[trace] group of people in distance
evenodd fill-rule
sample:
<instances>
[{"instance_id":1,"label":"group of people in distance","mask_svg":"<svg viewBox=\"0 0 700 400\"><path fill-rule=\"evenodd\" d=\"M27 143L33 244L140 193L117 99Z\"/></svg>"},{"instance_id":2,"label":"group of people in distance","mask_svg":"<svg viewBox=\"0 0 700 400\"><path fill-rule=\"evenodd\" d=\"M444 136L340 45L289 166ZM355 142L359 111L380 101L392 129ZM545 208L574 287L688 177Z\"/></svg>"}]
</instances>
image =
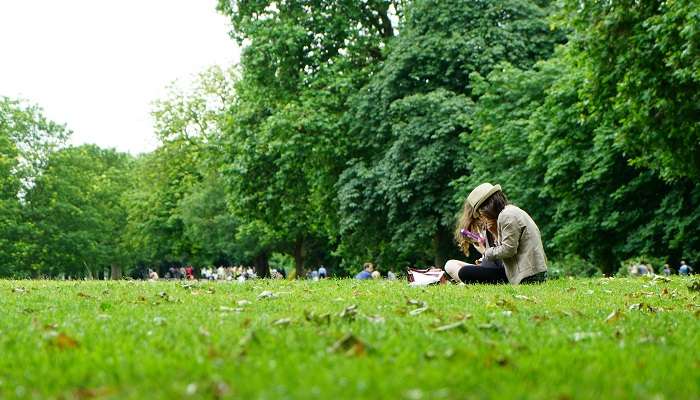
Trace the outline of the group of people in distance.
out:
<instances>
[{"instance_id":1,"label":"group of people in distance","mask_svg":"<svg viewBox=\"0 0 700 400\"><path fill-rule=\"evenodd\" d=\"M218 268L208 267L202 268L201 273L202 279L210 280L233 281L233 280L242 281L256 277L254 270L249 267L239 266L235 267L231 266L226 267L220 266Z\"/></svg>"},{"instance_id":2,"label":"group of people in distance","mask_svg":"<svg viewBox=\"0 0 700 400\"><path fill-rule=\"evenodd\" d=\"M374 264L370 262L363 263L363 270L359 272L359 273L355 275L355 279L362 280L376 279L381 279L382 277L381 273L374 268ZM387 272L386 279L391 280L396 280L397 278L396 274L391 270Z\"/></svg>"},{"instance_id":3,"label":"group of people in distance","mask_svg":"<svg viewBox=\"0 0 700 400\"><path fill-rule=\"evenodd\" d=\"M634 264L628 267L628 271L630 276L635 276L654 275L655 273L654 269L652 265L647 263L637 263L639 264ZM693 274L694 270L691 266L687 264L685 260L682 260L680 264L676 270L678 275L683 276L688 276ZM673 269L668 264L664 264L662 271L663 275L668 276L674 274Z\"/></svg>"},{"instance_id":4,"label":"group of people in distance","mask_svg":"<svg viewBox=\"0 0 700 400\"><path fill-rule=\"evenodd\" d=\"M191 265L186 267L182 267L176 268L177 267L172 267L166 272L165 277L167 279L184 279L191 280L195 279L194 274L194 269ZM149 268L147 272L148 280L155 281L160 279L159 275L156 271Z\"/></svg>"},{"instance_id":5,"label":"group of people in distance","mask_svg":"<svg viewBox=\"0 0 700 400\"><path fill-rule=\"evenodd\" d=\"M473 264L458 260L448 260L444 267L444 272L456 282L465 284L476 283L501 283L520 284L539 283L547 280L547 260L538 226L527 212L509 202L500 185L482 183L472 190L465 200L455 228L454 237L457 244L464 254L468 257L470 247L475 248L482 256ZM245 280L256 276L252 268L236 267L202 268L202 278L213 280ZM363 265L363 270L354 276L356 280L381 279L381 273L375 269L374 264L368 262ZM193 267L189 266L181 268L171 268L165 277L173 279L194 279ZM317 280L327 278L329 273L322 264L318 269L309 271L307 279ZM645 275L654 272L650 265L634 265L634 271L630 270L632 275ZM693 273L692 268L683 260L678 268L679 275L689 275ZM273 278L282 279L287 278L284 270L271 269ZM158 280L158 273L149 269L149 279ZM662 272L666 275L672 274L671 268L666 264ZM396 275L390 270L387 275L387 279L396 279Z\"/></svg>"}]
</instances>

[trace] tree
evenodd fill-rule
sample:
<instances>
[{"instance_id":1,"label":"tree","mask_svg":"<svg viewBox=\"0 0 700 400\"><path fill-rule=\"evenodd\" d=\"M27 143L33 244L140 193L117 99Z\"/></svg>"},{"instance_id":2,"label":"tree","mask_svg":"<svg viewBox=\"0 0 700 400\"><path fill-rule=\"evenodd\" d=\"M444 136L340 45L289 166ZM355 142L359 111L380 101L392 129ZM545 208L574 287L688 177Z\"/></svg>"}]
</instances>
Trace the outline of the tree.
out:
<instances>
[{"instance_id":1,"label":"tree","mask_svg":"<svg viewBox=\"0 0 700 400\"><path fill-rule=\"evenodd\" d=\"M471 154L489 154L490 165L472 157L472 176L466 181L471 185L489 179L502 184L509 197L532 214L542 230L549 255L559 259L574 255L592 262L608 274L616 272L622 260L639 255L661 257L697 254L698 242L694 237L700 213L696 212L699 192L695 184L668 184L653 170L631 166L623 148L615 139L615 129L591 107L586 93L580 89L586 85L586 73L575 47L568 45L559 50L552 59L539 63L533 70L521 70L505 64L483 79L476 77L474 87L481 95L474 109L473 130L480 133L481 140L463 139L470 144ZM509 167L500 170L492 165Z\"/></svg>"},{"instance_id":2,"label":"tree","mask_svg":"<svg viewBox=\"0 0 700 400\"><path fill-rule=\"evenodd\" d=\"M687 178L697 181L700 175L700 69L700 4L695 0L661 1L622 1L608 2L568 0L561 19L562 24L573 29L572 39L575 51L580 54L581 67L586 75L584 90L591 111L610 124L614 132L614 140L629 156L631 163L658 171L664 179L673 180Z\"/></svg>"},{"instance_id":3,"label":"tree","mask_svg":"<svg viewBox=\"0 0 700 400\"><path fill-rule=\"evenodd\" d=\"M127 154L101 149L93 145L85 145L77 147L69 147L53 152L49 157L44 172L34 180L34 184L26 193L27 215L36 230L32 240L36 250L28 257L27 264L33 267L32 273L55 277L61 274L77 277L87 276L98 277L103 276L105 269L111 269L116 276L128 260L121 242L123 229L126 221L126 212L121 203L121 196L130 183L128 178L131 159Z\"/></svg>"},{"instance_id":4,"label":"tree","mask_svg":"<svg viewBox=\"0 0 700 400\"><path fill-rule=\"evenodd\" d=\"M235 100L233 85L238 76L234 68L224 69L214 66L197 75L189 88L177 83L171 84L167 96L155 102L153 114L157 136L162 145L152 153L141 157L136 164L133 188L126 195L128 210L127 236L129 244L137 255L140 262L158 268L170 264L193 262L209 263L234 260L237 256L232 245L235 221L228 212L226 200L220 194L224 188L219 171L222 155L219 143L221 133L227 117L224 112Z\"/></svg>"},{"instance_id":5,"label":"tree","mask_svg":"<svg viewBox=\"0 0 700 400\"><path fill-rule=\"evenodd\" d=\"M0 96L0 276L21 276L30 270L24 262L24 256L32 252L33 246L29 238L34 228L24 217L24 197L45 168L49 155L64 143L70 132L63 126L48 120L43 115L43 111L38 106L22 101Z\"/></svg>"},{"instance_id":6,"label":"tree","mask_svg":"<svg viewBox=\"0 0 700 400\"><path fill-rule=\"evenodd\" d=\"M369 252L376 258L393 263L430 263L442 267L452 245L450 234L454 213L460 206L451 202L455 195L453 182L467 174L467 148L460 154L459 137L467 132L471 103L477 99L470 80L471 73L488 74L500 60L527 67L550 54L555 43L562 40L561 33L549 31L546 9L530 1L489 1L475 2L449 1L412 2L399 37L390 45L387 60L368 85L353 98L347 115L351 136L359 138L350 166L342 175L338 185L343 241L342 249L351 250L346 256L357 259ZM373 250L365 247L367 243L382 243ZM380 212L366 212L370 204ZM381 229L371 229L370 225L378 225Z\"/></svg>"},{"instance_id":7,"label":"tree","mask_svg":"<svg viewBox=\"0 0 700 400\"><path fill-rule=\"evenodd\" d=\"M219 9L232 18L233 36L246 45L242 58L242 78L237 87L238 100L232 111L231 123L224 140L227 151L226 175L229 183L231 201L243 226L241 232L259 240L256 246L261 264L272 251L279 250L294 256L298 275L302 274L307 257L319 243L327 246L336 238L333 188L338 176L344 167L347 144L351 142L345 137L340 120L350 94L364 83L370 69L383 59L382 49L394 34L391 16L401 13L401 1L380 1L314 0L285 2L256 1L220 2Z\"/></svg>"}]
</instances>

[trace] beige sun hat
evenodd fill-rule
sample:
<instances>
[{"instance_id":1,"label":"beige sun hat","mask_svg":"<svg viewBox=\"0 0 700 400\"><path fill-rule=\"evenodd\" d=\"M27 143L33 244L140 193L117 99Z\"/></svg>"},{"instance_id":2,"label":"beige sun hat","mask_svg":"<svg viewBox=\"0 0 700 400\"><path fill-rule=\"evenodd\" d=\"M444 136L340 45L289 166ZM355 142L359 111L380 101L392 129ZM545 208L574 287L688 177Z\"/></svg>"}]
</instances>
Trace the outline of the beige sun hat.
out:
<instances>
[{"instance_id":1,"label":"beige sun hat","mask_svg":"<svg viewBox=\"0 0 700 400\"><path fill-rule=\"evenodd\" d=\"M483 202L496 192L501 191L501 186L497 184L498 185L493 185L489 183L483 183L478 186L472 190L467 199L467 200L472 207L474 215L472 216L476 217L478 208L483 204Z\"/></svg>"}]
</instances>

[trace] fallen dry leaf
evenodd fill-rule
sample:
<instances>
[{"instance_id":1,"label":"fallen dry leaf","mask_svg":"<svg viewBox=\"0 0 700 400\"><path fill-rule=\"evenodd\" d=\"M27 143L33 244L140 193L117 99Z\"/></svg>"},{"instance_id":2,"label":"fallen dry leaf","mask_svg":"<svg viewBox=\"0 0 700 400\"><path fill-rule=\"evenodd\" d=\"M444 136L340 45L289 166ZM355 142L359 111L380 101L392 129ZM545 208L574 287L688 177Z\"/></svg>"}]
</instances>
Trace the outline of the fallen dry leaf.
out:
<instances>
[{"instance_id":1,"label":"fallen dry leaf","mask_svg":"<svg viewBox=\"0 0 700 400\"><path fill-rule=\"evenodd\" d=\"M462 320L449 324L437 327L435 330L437 332L442 332L454 330L466 331L467 329L465 320Z\"/></svg>"},{"instance_id":2,"label":"fallen dry leaf","mask_svg":"<svg viewBox=\"0 0 700 400\"><path fill-rule=\"evenodd\" d=\"M256 297L259 299L271 298L274 297L274 293L272 291L266 290L262 292Z\"/></svg>"},{"instance_id":3,"label":"fallen dry leaf","mask_svg":"<svg viewBox=\"0 0 700 400\"><path fill-rule=\"evenodd\" d=\"M357 306L358 305L354 304L347 307L342 311L338 315L340 318L351 322L354 321L357 314Z\"/></svg>"},{"instance_id":4,"label":"fallen dry leaf","mask_svg":"<svg viewBox=\"0 0 700 400\"><path fill-rule=\"evenodd\" d=\"M570 338L575 342L579 342L585 340L592 340L592 339L600 336L602 334L599 332L574 332L576 333L572 334Z\"/></svg>"},{"instance_id":5,"label":"fallen dry leaf","mask_svg":"<svg viewBox=\"0 0 700 400\"><path fill-rule=\"evenodd\" d=\"M415 309L409 312L409 315L414 316L418 315L428 310L428 309L427 305L426 307L423 307Z\"/></svg>"},{"instance_id":6,"label":"fallen dry leaf","mask_svg":"<svg viewBox=\"0 0 700 400\"><path fill-rule=\"evenodd\" d=\"M412 299L408 299L407 302L408 305L412 305L420 308L427 307L427 303L423 301L419 300Z\"/></svg>"},{"instance_id":7,"label":"fallen dry leaf","mask_svg":"<svg viewBox=\"0 0 700 400\"><path fill-rule=\"evenodd\" d=\"M365 316L366 319L370 322L376 324L381 324L385 323L385 318L379 315L373 315L371 316Z\"/></svg>"},{"instance_id":8,"label":"fallen dry leaf","mask_svg":"<svg viewBox=\"0 0 700 400\"><path fill-rule=\"evenodd\" d=\"M78 347L79 345L78 341L71 337L61 332L51 336L51 344L58 348L62 350L74 348Z\"/></svg>"},{"instance_id":9,"label":"fallen dry leaf","mask_svg":"<svg viewBox=\"0 0 700 400\"><path fill-rule=\"evenodd\" d=\"M332 353L342 353L348 356L360 356L366 354L368 345L352 333L348 333L328 348L328 351Z\"/></svg>"},{"instance_id":10,"label":"fallen dry leaf","mask_svg":"<svg viewBox=\"0 0 700 400\"><path fill-rule=\"evenodd\" d=\"M285 326L290 324L291 323L291 319L289 318L284 318L274 321L273 324L275 326Z\"/></svg>"},{"instance_id":11,"label":"fallen dry leaf","mask_svg":"<svg viewBox=\"0 0 700 400\"><path fill-rule=\"evenodd\" d=\"M613 323L620 319L622 317L622 313L619 310L615 310L609 314L605 320L606 323Z\"/></svg>"}]
</instances>

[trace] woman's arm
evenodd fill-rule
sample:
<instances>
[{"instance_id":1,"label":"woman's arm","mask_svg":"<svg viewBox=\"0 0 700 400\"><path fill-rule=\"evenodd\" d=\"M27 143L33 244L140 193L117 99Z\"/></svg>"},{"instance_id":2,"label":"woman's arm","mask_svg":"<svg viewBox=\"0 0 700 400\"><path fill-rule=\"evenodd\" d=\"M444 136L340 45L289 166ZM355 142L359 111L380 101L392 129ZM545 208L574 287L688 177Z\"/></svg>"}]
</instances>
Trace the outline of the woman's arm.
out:
<instances>
[{"instance_id":1,"label":"woman's arm","mask_svg":"<svg viewBox=\"0 0 700 400\"><path fill-rule=\"evenodd\" d=\"M499 222L501 240L501 244L498 246L487 248L484 254L484 260L498 260L512 257L517 253L521 232L521 228L519 225L516 217L511 215L504 215Z\"/></svg>"}]
</instances>

